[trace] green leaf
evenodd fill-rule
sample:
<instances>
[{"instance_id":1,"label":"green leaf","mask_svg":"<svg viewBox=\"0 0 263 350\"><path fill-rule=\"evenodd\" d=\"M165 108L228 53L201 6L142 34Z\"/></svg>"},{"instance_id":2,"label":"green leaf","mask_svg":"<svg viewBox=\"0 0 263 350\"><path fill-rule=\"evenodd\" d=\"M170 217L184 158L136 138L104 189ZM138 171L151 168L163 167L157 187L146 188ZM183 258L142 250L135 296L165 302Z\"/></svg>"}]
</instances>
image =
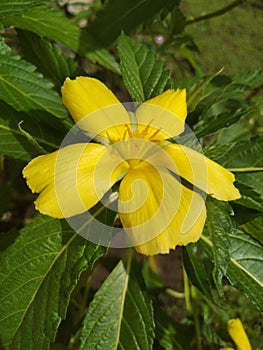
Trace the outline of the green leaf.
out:
<instances>
[{"instance_id":1,"label":"green leaf","mask_svg":"<svg viewBox=\"0 0 263 350\"><path fill-rule=\"evenodd\" d=\"M91 271L97 259L104 254L105 248L93 244L85 240L71 229L65 221L38 215L31 224L24 228L15 242L1 255L0 268L0 337L3 349L49 349L50 342L54 340L55 335L61 320L65 318L70 296L76 285L82 271L87 269Z\"/></svg>"},{"instance_id":2,"label":"green leaf","mask_svg":"<svg viewBox=\"0 0 263 350\"><path fill-rule=\"evenodd\" d=\"M114 72L118 74L121 74L119 63L116 61L115 57L111 54L105 49L101 49L99 50L91 51L86 53L85 57L89 58L92 62L100 64L101 66Z\"/></svg>"},{"instance_id":3,"label":"green leaf","mask_svg":"<svg viewBox=\"0 0 263 350\"><path fill-rule=\"evenodd\" d=\"M208 234L210 238L213 243L212 250L213 254L214 268L213 275L216 286L219 292L222 293L222 278L226 272L230 261L228 237L227 233L230 233L232 229L232 226L229 214L230 214L230 208L228 204L223 202L217 201L209 197L206 202L207 212L207 216L206 229Z\"/></svg>"},{"instance_id":4,"label":"green leaf","mask_svg":"<svg viewBox=\"0 0 263 350\"><path fill-rule=\"evenodd\" d=\"M214 159L225 167L236 173L236 180L241 183L252 188L256 192L260 194L263 199L263 171L253 172L250 168L263 168L263 135L259 135L250 139L243 140L235 143L229 144L228 147L222 147L220 152Z\"/></svg>"},{"instance_id":5,"label":"green leaf","mask_svg":"<svg viewBox=\"0 0 263 350\"><path fill-rule=\"evenodd\" d=\"M44 7L42 6L31 9L23 14L6 18L3 22L5 26L14 26L20 29L24 29L33 32L37 34L41 37L45 37L51 39L64 45L76 52L80 51L80 30L78 26L64 16L62 12L54 8Z\"/></svg>"},{"instance_id":6,"label":"green leaf","mask_svg":"<svg viewBox=\"0 0 263 350\"><path fill-rule=\"evenodd\" d=\"M250 300L253 303L258 307L258 309L263 311L263 272L262 268L263 254L263 247L254 239L240 230L233 230L231 233L227 232L229 246L230 260L225 275L233 286L243 292ZM199 241L202 247L210 258L213 259L213 244L210 238L203 235Z\"/></svg>"},{"instance_id":7,"label":"green leaf","mask_svg":"<svg viewBox=\"0 0 263 350\"><path fill-rule=\"evenodd\" d=\"M214 158L225 167L233 169L247 168L254 167L263 167L263 136L260 135L255 137L237 142L230 144L225 147L224 152L219 152L221 153Z\"/></svg>"},{"instance_id":8,"label":"green leaf","mask_svg":"<svg viewBox=\"0 0 263 350\"><path fill-rule=\"evenodd\" d=\"M67 131L60 121L49 115L44 114L43 116L37 115L34 111L26 113L16 111L0 100L0 154L28 161L41 153L34 143L29 140L19 127L19 123L23 121L22 126L23 130L31 135L32 138L47 151L52 151L58 149Z\"/></svg>"},{"instance_id":9,"label":"green leaf","mask_svg":"<svg viewBox=\"0 0 263 350\"><path fill-rule=\"evenodd\" d=\"M185 350L185 349L189 350L194 349L195 343L193 340L195 334L193 325L188 322L182 323L178 323L174 322L171 317L164 313L159 304L155 304L154 307L155 312L156 332L156 342L161 345L154 347L154 349L175 350Z\"/></svg>"},{"instance_id":10,"label":"green leaf","mask_svg":"<svg viewBox=\"0 0 263 350\"><path fill-rule=\"evenodd\" d=\"M229 126L235 123L242 117L249 113L252 110L250 109L246 110L244 110L233 112L226 112L210 116L205 120L201 120L196 124L194 129L195 135L199 138L209 135L221 129Z\"/></svg>"},{"instance_id":11,"label":"green leaf","mask_svg":"<svg viewBox=\"0 0 263 350\"><path fill-rule=\"evenodd\" d=\"M252 236L256 239L262 244L263 244L263 233L262 235L263 229L263 216L259 216L253 220L240 226L240 228L244 230L244 231Z\"/></svg>"},{"instance_id":12,"label":"green leaf","mask_svg":"<svg viewBox=\"0 0 263 350\"><path fill-rule=\"evenodd\" d=\"M154 326L152 305L135 265L131 264L131 256L127 263L121 260L101 286L91 303L84 321L81 337L81 343L80 350L99 349L123 349L152 350Z\"/></svg>"},{"instance_id":13,"label":"green leaf","mask_svg":"<svg viewBox=\"0 0 263 350\"><path fill-rule=\"evenodd\" d=\"M19 30L18 35L20 45L24 58L36 66L39 72L53 82L57 91L60 91L66 77L74 78L78 75L83 75L84 73L80 69L75 61L64 53L57 45L52 45L46 40L42 39L37 35L31 32L27 31L23 31Z\"/></svg>"},{"instance_id":14,"label":"green leaf","mask_svg":"<svg viewBox=\"0 0 263 350\"><path fill-rule=\"evenodd\" d=\"M92 39L96 48L103 48L108 46L114 42L122 31L128 34L136 29L140 25L151 22L150 21L162 12L171 10L177 3L173 0L125 0L127 1L119 0L109 0L102 10L98 12L95 20L92 24L88 26L86 33L84 33L84 38L88 41Z\"/></svg>"},{"instance_id":15,"label":"green leaf","mask_svg":"<svg viewBox=\"0 0 263 350\"><path fill-rule=\"evenodd\" d=\"M49 2L49 0L1 0L0 7L0 18L3 18L14 15L18 15L28 10L28 8L33 8Z\"/></svg>"},{"instance_id":16,"label":"green leaf","mask_svg":"<svg viewBox=\"0 0 263 350\"><path fill-rule=\"evenodd\" d=\"M86 38L83 33L77 25L64 16L62 12L57 10L54 8L39 7L22 14L23 15L11 16L4 20L5 26L14 26L17 28L30 31L38 35L43 38L44 37L60 43L83 56L87 57L94 62L98 63L107 69L109 69L116 73L120 74L119 66L115 59L116 58L107 51L103 49L99 50L94 48L94 38ZM56 52L54 56L58 56L58 52ZM65 65L65 59L64 61L63 66ZM46 62L50 62L47 59Z\"/></svg>"},{"instance_id":17,"label":"green leaf","mask_svg":"<svg viewBox=\"0 0 263 350\"><path fill-rule=\"evenodd\" d=\"M140 102L144 101L159 94L169 87L171 82L170 79L170 72L161 60L148 48L144 45L136 42L124 35L121 35L118 40L118 49L120 57L121 70L124 82L133 100Z\"/></svg>"},{"instance_id":18,"label":"green leaf","mask_svg":"<svg viewBox=\"0 0 263 350\"><path fill-rule=\"evenodd\" d=\"M250 187L238 182L234 183L239 190L241 195L241 198L235 201L236 204L240 204L248 208L254 209L259 211L263 211L263 199L260 195L260 194L256 192Z\"/></svg>"},{"instance_id":19,"label":"green leaf","mask_svg":"<svg viewBox=\"0 0 263 350\"><path fill-rule=\"evenodd\" d=\"M216 73L212 75L207 76L203 78L199 81L194 84L193 86L188 89L187 94L187 101L188 113L193 112L195 109L197 105L204 96L206 93L206 89L212 80L222 72L222 69Z\"/></svg>"},{"instance_id":20,"label":"green leaf","mask_svg":"<svg viewBox=\"0 0 263 350\"><path fill-rule=\"evenodd\" d=\"M200 259L197 252L195 244L189 244L182 249L183 255L184 267L190 280L195 287L199 289L199 291L203 293L207 298L212 299L212 287L210 281L208 277L209 275L207 272L207 267L205 263L204 259Z\"/></svg>"},{"instance_id":21,"label":"green leaf","mask_svg":"<svg viewBox=\"0 0 263 350\"><path fill-rule=\"evenodd\" d=\"M59 118L67 118L68 114L62 103L60 96L52 89L53 85L46 79L44 79L42 75L35 71L36 67L22 59L17 55L2 41L0 41L0 59L1 63L0 68L0 99L10 105L18 111L43 110Z\"/></svg>"}]
</instances>

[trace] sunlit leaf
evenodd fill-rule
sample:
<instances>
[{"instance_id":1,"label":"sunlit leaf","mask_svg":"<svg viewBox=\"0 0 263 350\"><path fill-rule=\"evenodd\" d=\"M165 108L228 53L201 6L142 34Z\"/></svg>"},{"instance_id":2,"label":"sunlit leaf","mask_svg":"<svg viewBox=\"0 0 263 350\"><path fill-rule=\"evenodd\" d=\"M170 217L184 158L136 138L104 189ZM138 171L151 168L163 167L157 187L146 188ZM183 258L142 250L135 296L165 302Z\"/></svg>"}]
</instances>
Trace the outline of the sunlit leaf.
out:
<instances>
[{"instance_id":1,"label":"sunlit leaf","mask_svg":"<svg viewBox=\"0 0 263 350\"><path fill-rule=\"evenodd\" d=\"M124 82L133 100L140 102L146 100L159 94L170 86L170 72L161 60L157 58L155 54L146 46L136 42L124 35L121 35L118 40L118 49L120 57L121 70Z\"/></svg>"},{"instance_id":2,"label":"sunlit leaf","mask_svg":"<svg viewBox=\"0 0 263 350\"><path fill-rule=\"evenodd\" d=\"M0 329L1 349L48 349L50 344L54 339L57 329L62 319L64 319L71 294L76 285L82 271L87 269L91 271L97 259L105 253L105 248L100 247L85 240L71 229L66 222L39 215L34 219L32 223L22 230L16 241L1 255L0 270Z\"/></svg>"},{"instance_id":3,"label":"sunlit leaf","mask_svg":"<svg viewBox=\"0 0 263 350\"><path fill-rule=\"evenodd\" d=\"M31 10L33 8L49 2L51 0L1 0L0 5L0 18L4 18L9 16L16 15L20 14L27 11L30 7Z\"/></svg>"},{"instance_id":4,"label":"sunlit leaf","mask_svg":"<svg viewBox=\"0 0 263 350\"><path fill-rule=\"evenodd\" d=\"M233 229L233 232L227 232L230 258L225 275L229 280L232 285L244 293L250 300L253 303L261 310L263 310L263 272L262 268L263 256L263 247L249 235L239 230ZM203 235L201 238L200 243L208 256L213 260L213 243L211 238Z\"/></svg>"},{"instance_id":5,"label":"sunlit leaf","mask_svg":"<svg viewBox=\"0 0 263 350\"><path fill-rule=\"evenodd\" d=\"M129 259L128 262L120 261L105 281L94 297L91 303L84 321L81 337L81 350L100 349L127 349L148 350L152 350L154 325L152 305L148 295L142 283L140 274Z\"/></svg>"},{"instance_id":6,"label":"sunlit leaf","mask_svg":"<svg viewBox=\"0 0 263 350\"><path fill-rule=\"evenodd\" d=\"M59 118L67 118L68 114L62 103L60 96L52 89L53 85L39 73L36 71L36 67L21 58L16 54L2 41L0 41L0 59L1 63L0 68L0 99L4 101L18 111L43 110Z\"/></svg>"}]
</instances>

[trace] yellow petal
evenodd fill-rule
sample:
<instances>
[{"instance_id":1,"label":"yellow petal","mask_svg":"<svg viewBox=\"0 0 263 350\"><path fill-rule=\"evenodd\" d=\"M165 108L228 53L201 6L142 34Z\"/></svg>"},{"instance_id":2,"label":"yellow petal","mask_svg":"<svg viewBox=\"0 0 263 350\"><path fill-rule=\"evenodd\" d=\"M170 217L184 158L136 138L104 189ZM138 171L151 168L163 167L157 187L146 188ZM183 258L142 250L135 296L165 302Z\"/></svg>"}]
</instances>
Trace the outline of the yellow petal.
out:
<instances>
[{"instance_id":1,"label":"yellow petal","mask_svg":"<svg viewBox=\"0 0 263 350\"><path fill-rule=\"evenodd\" d=\"M125 109L115 95L101 82L95 78L85 77L78 77L74 80L66 79L61 89L63 102L80 128L93 135L99 135L105 137L109 137L114 141L122 138L126 130L125 123L129 123L130 121L128 114Z\"/></svg>"},{"instance_id":2,"label":"yellow petal","mask_svg":"<svg viewBox=\"0 0 263 350\"><path fill-rule=\"evenodd\" d=\"M228 331L231 337L237 346L238 348L238 350L252 350L251 346L246 333L243 327L241 320L238 318L234 319L232 319L228 321Z\"/></svg>"},{"instance_id":3,"label":"yellow petal","mask_svg":"<svg viewBox=\"0 0 263 350\"><path fill-rule=\"evenodd\" d=\"M104 146L97 144L73 144L47 155L43 155L34 159L27 165L23 171L23 175L27 179L27 183L33 193L40 193L35 203L36 209L42 213L58 218L69 217L84 212L94 206L111 187L125 171L127 165L116 155L111 152Z\"/></svg>"},{"instance_id":4,"label":"yellow petal","mask_svg":"<svg viewBox=\"0 0 263 350\"><path fill-rule=\"evenodd\" d=\"M203 198L198 194L181 185L168 171L157 169L151 166L140 166L130 170L121 182L119 190L119 208L120 218L123 226L134 243L138 252L145 255L151 255L169 253L169 249L173 249L178 245L185 245L191 242L197 241L201 235L206 217L206 212Z\"/></svg>"},{"instance_id":5,"label":"yellow petal","mask_svg":"<svg viewBox=\"0 0 263 350\"><path fill-rule=\"evenodd\" d=\"M157 96L143 103L136 111L136 115L140 130L146 127L145 126L149 125L156 130L160 130L156 138L160 140L178 135L183 132L184 128L184 124L186 117L187 113L186 96L186 90L176 89L178 90L168 90Z\"/></svg>"},{"instance_id":6,"label":"yellow petal","mask_svg":"<svg viewBox=\"0 0 263 350\"><path fill-rule=\"evenodd\" d=\"M233 184L235 178L233 174L229 171L215 162L206 157L202 154L191 149L185 146L174 144L170 144L164 149L170 158L169 164L162 164L165 159L163 158L155 159L158 165L166 166L171 170L178 174L192 184L217 199L226 201L233 200L240 198L240 194L237 188Z\"/></svg>"}]
</instances>

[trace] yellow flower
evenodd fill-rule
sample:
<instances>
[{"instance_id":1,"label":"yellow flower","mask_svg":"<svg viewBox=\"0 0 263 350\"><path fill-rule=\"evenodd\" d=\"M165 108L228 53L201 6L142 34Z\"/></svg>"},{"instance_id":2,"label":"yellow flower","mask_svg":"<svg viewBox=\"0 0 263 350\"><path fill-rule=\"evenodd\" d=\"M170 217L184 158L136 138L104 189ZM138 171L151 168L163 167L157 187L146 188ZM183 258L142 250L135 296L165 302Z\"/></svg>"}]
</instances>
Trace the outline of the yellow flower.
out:
<instances>
[{"instance_id":1,"label":"yellow flower","mask_svg":"<svg viewBox=\"0 0 263 350\"><path fill-rule=\"evenodd\" d=\"M237 345L237 350L252 350L250 343L241 321L239 318L235 318L237 319L230 319L228 322L228 331L235 344ZM232 348L228 348L224 347L226 348L221 348L221 350L235 350Z\"/></svg>"},{"instance_id":2,"label":"yellow flower","mask_svg":"<svg viewBox=\"0 0 263 350\"><path fill-rule=\"evenodd\" d=\"M53 153L35 158L24 168L23 173L32 192L40 193L34 205L39 212L58 218L67 218L85 212L98 203L114 184L120 182L118 193L118 211L120 220L124 228L133 241L137 251L146 255L153 255L161 253L167 253L178 245L184 245L198 240L201 236L206 217L205 199L202 193L206 193L219 200L234 200L240 197L239 191L233 185L234 175L202 154L182 145L169 142L171 138L184 132L187 111L185 90L169 90L143 103L133 112L128 112L110 90L103 83L93 78L79 77L74 80L67 78L62 88L62 98L78 127L94 138L95 142L70 144ZM179 178L185 179L183 185Z\"/></svg>"}]
</instances>

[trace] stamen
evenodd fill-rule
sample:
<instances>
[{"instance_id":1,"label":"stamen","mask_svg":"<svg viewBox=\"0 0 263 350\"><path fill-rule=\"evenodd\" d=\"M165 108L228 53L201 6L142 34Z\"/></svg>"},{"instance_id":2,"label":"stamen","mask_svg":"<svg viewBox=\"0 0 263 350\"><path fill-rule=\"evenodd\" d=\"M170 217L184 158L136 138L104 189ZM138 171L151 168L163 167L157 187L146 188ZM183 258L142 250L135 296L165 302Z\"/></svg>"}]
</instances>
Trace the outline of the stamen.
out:
<instances>
[{"instance_id":1,"label":"stamen","mask_svg":"<svg viewBox=\"0 0 263 350\"><path fill-rule=\"evenodd\" d=\"M160 134L161 128L160 128L158 129L151 135L150 140L153 140L154 137L158 135L159 132Z\"/></svg>"},{"instance_id":2,"label":"stamen","mask_svg":"<svg viewBox=\"0 0 263 350\"><path fill-rule=\"evenodd\" d=\"M150 121L146 127L145 126L144 133L148 133L147 132L151 126L151 125L153 121L153 119L151 120Z\"/></svg>"},{"instance_id":3,"label":"stamen","mask_svg":"<svg viewBox=\"0 0 263 350\"><path fill-rule=\"evenodd\" d=\"M109 134L107 130L106 133L107 137L110 142L110 144L114 144L114 141Z\"/></svg>"},{"instance_id":4,"label":"stamen","mask_svg":"<svg viewBox=\"0 0 263 350\"><path fill-rule=\"evenodd\" d=\"M133 138L134 137L132 132L131 131L129 126L127 125L129 124L125 124L125 126L127 130L129 137L129 138Z\"/></svg>"}]
</instances>

